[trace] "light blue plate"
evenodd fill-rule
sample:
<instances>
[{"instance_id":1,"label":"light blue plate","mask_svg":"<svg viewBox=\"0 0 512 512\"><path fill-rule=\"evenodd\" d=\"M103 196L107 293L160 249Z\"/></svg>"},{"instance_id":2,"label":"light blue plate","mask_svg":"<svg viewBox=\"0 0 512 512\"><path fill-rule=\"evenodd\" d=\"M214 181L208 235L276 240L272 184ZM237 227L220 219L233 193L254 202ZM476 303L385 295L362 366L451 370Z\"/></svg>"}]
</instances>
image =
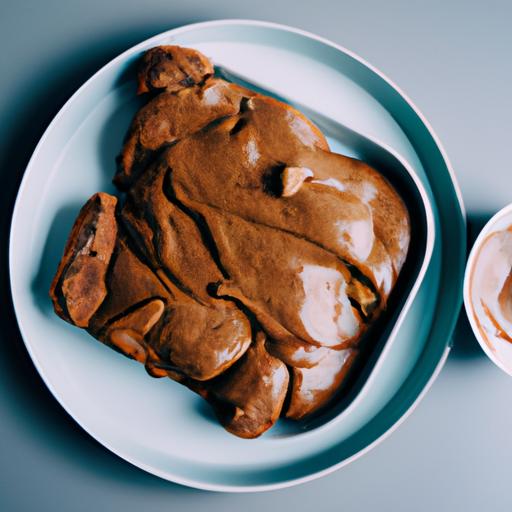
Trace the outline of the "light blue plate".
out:
<instances>
[{"instance_id":1,"label":"light blue plate","mask_svg":"<svg viewBox=\"0 0 512 512\"><path fill-rule=\"evenodd\" d=\"M109 63L80 88L54 119L35 151L22 182L13 217L10 245L11 286L15 308L23 338L38 370L55 397L85 430L115 453L143 469L167 479L199 488L234 491L263 490L291 485L323 475L355 459L383 439L414 408L440 370L449 350L450 339L460 307L466 243L463 207L454 177L443 151L431 128L410 101L379 72L348 51L320 38L295 29L262 22L230 20L191 25L161 34L131 49ZM141 366L122 357L54 316L47 292L68 233L80 206L96 190L114 192L110 181L114 171L114 160L131 117L140 103L134 96L133 65L143 50L156 45L173 43L195 47L218 62L276 90L290 90L296 99L392 146L414 166L430 196L437 232L429 269L398 333L350 412L321 427L297 436L282 436L278 426L273 433L251 441L239 439L223 431L201 400L186 389L169 380L148 378Z\"/></svg>"}]
</instances>

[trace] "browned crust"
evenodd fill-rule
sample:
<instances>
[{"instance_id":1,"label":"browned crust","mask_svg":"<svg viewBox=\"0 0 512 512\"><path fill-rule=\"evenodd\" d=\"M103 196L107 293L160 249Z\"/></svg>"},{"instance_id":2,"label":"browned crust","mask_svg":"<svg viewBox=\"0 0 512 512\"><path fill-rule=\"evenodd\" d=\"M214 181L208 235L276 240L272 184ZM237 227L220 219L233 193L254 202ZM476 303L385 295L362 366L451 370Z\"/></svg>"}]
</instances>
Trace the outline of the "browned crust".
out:
<instances>
[{"instance_id":1,"label":"browned crust","mask_svg":"<svg viewBox=\"0 0 512 512\"><path fill-rule=\"evenodd\" d=\"M139 68L137 94L143 94L152 91L166 90L172 92L200 83L207 77L213 74L213 66L206 56L196 50L172 45L154 47L144 53Z\"/></svg>"},{"instance_id":2,"label":"browned crust","mask_svg":"<svg viewBox=\"0 0 512 512\"><path fill-rule=\"evenodd\" d=\"M65 246L64 253L50 287L50 296L53 301L55 312L63 319L80 327L87 327L90 319L99 307L106 294L104 282L105 277L117 234L117 225L115 221L115 211L117 200L114 196L103 193L97 193L92 196L82 208L74 224ZM78 281L68 289L66 304L61 300L66 281L74 277ZM68 275L73 270L72 266L77 257L83 260L82 270L75 271L73 276ZM84 242L91 246L81 255L77 254L85 249ZM89 235L93 239L84 240L87 230L91 231ZM95 288L100 290L100 294L95 294ZM90 290L91 294L87 295L86 290ZM79 290L80 286L84 289Z\"/></svg>"}]
</instances>

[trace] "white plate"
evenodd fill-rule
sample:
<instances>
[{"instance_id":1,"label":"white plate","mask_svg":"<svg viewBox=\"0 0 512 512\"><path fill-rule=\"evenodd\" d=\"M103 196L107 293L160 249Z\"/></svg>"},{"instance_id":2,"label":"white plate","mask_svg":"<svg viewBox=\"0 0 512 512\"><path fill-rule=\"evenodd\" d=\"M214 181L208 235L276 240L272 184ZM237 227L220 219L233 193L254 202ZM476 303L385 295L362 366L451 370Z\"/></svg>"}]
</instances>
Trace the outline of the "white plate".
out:
<instances>
[{"instance_id":1,"label":"white plate","mask_svg":"<svg viewBox=\"0 0 512 512\"><path fill-rule=\"evenodd\" d=\"M465 232L460 197L442 149L423 118L406 98L377 71L349 52L320 38L295 29L262 22L232 20L202 23L172 30L141 43L110 62L81 87L57 115L40 142L28 166L16 203L11 232L10 263L13 300L21 332L30 354L48 387L67 411L90 434L115 453L147 471L179 483L213 490L254 491L287 486L320 476L342 466L368 450L393 429L421 397L443 362L460 303L460 284L464 260ZM91 194L99 190L114 192L110 182L124 133L139 102L134 95L133 64L145 48L170 43L195 47L217 61L276 90L286 90L286 84L293 84L293 97L317 110L325 112L353 128L381 140L400 152L416 169L431 200L440 237L432 249L432 258L426 277L392 344L387 345L370 381L349 412L320 428L298 436L266 435L254 441L241 440L225 432L214 419L207 405L190 391L169 380L148 378L141 366L122 357L54 316L48 294L49 284L78 209Z\"/></svg>"}]
</instances>

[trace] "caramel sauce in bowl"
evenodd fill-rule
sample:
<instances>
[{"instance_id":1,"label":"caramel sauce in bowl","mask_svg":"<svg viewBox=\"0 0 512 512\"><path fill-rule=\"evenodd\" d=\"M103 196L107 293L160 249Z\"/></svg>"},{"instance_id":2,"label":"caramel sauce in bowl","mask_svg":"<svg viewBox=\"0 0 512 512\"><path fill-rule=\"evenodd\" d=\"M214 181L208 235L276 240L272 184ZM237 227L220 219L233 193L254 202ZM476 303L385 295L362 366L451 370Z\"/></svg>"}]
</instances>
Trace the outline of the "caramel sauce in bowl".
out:
<instances>
[{"instance_id":1,"label":"caramel sauce in bowl","mask_svg":"<svg viewBox=\"0 0 512 512\"><path fill-rule=\"evenodd\" d=\"M482 229L471 251L466 268L464 287L464 302L467 315L474 333L483 350L494 363L512 377L512 203L494 215Z\"/></svg>"}]
</instances>

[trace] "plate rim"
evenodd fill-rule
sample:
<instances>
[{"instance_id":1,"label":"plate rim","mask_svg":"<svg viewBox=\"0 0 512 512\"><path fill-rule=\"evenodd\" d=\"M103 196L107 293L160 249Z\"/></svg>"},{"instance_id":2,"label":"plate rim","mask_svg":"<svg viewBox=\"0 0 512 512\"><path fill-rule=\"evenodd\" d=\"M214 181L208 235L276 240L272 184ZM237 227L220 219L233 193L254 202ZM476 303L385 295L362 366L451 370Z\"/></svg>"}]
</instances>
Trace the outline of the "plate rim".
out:
<instances>
[{"instance_id":1,"label":"plate rim","mask_svg":"<svg viewBox=\"0 0 512 512\"><path fill-rule=\"evenodd\" d=\"M432 373L422 390L398 420L383 433L366 446L349 457L325 469L300 477L269 484L239 485L213 484L196 479L184 477L170 472L162 471L122 452L103 439L101 435L93 434L83 426L61 401L52 385L47 378L33 352L18 315L18 307L12 275L13 249L13 234L20 208L20 199L26 186L31 169L36 158L51 129L66 112L85 87L99 75L113 66L119 61L133 54L153 41L161 38L199 29L232 25L247 25L275 29L296 34L319 42L347 55L367 68L383 80L394 89L416 114L428 131L439 151L448 171L458 203L464 226L466 222L466 213L459 184L450 161L437 135L430 124L413 102L397 85L378 69L354 52L326 38L302 29L283 24L259 20L245 19L218 19L209 21L188 24L158 33L128 48L101 67L78 88L62 106L47 127L35 148L24 172L17 194L13 210L9 234L9 248L8 255L11 296L17 323L25 346L41 378L54 397L70 417L86 432L114 454L149 473L172 482L199 489L224 492L258 492L285 488L314 480L331 473L349 464L370 451L394 432L410 415L427 393L443 367L451 348L450 341L455 322L447 335L446 347Z\"/></svg>"}]
</instances>

